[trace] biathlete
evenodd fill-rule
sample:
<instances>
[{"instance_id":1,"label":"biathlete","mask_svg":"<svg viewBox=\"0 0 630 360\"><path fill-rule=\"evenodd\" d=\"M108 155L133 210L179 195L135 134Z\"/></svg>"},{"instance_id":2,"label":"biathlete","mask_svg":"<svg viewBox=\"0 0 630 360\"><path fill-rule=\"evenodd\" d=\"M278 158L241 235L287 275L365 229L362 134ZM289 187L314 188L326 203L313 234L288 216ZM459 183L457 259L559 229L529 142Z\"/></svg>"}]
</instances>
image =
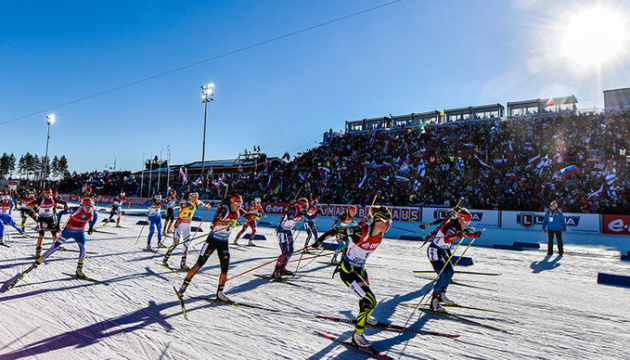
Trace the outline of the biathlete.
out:
<instances>
[{"instance_id":1,"label":"biathlete","mask_svg":"<svg viewBox=\"0 0 630 360\"><path fill-rule=\"evenodd\" d=\"M175 234L173 240L173 244L168 248L163 260L163 265L168 267L168 260L177 246L181 243L184 245L184 251L181 258L180 267L181 270L189 270L186 264L186 261L188 253L188 244L190 240L190 225L193 218L194 214L198 207L209 209L212 205L212 203L208 204L198 201L199 194L195 192L192 192L184 196L184 200L181 201L181 209L175 224Z\"/></svg>"},{"instance_id":2,"label":"biathlete","mask_svg":"<svg viewBox=\"0 0 630 360\"><path fill-rule=\"evenodd\" d=\"M25 225L27 220L27 216L31 217L38 224L38 219L35 210L34 211L35 205L34 201L35 199L35 194L29 191L27 191L20 199L19 205L19 209L21 214L21 219L22 221L20 225L22 231L25 231Z\"/></svg>"},{"instance_id":3,"label":"biathlete","mask_svg":"<svg viewBox=\"0 0 630 360\"><path fill-rule=\"evenodd\" d=\"M242 197L238 194L232 194L221 202L214 215L210 232L200 252L200 255L196 263L188 272L178 292L181 297L196 273L204 265L215 250L219 259L221 271L219 278L216 295L218 300L225 301L229 301L229 299L224 293L224 286L227 279L230 258L228 242L232 229L239 226L238 220L240 215L244 215L244 211L241 209L242 201Z\"/></svg>"},{"instance_id":4,"label":"biathlete","mask_svg":"<svg viewBox=\"0 0 630 360\"><path fill-rule=\"evenodd\" d=\"M153 197L152 201L149 201L144 204L145 206L149 205L148 211L149 231L146 250L151 251L151 241L156 228L157 230L157 248L162 247L162 234L161 209L164 204L161 195L158 194Z\"/></svg>"},{"instance_id":5,"label":"biathlete","mask_svg":"<svg viewBox=\"0 0 630 360\"><path fill-rule=\"evenodd\" d=\"M116 227L120 227L120 221L122 212L121 208L124 203L126 202L130 204L131 200L125 196L125 192L121 192L119 195L114 198L109 218L107 221L111 221L115 214L117 216L116 223Z\"/></svg>"},{"instance_id":6,"label":"biathlete","mask_svg":"<svg viewBox=\"0 0 630 360\"><path fill-rule=\"evenodd\" d=\"M16 231L22 235L24 234L23 230L20 228L18 226L12 218L11 214L14 204L10 196L5 194L1 196L0 201L0 244L4 244L3 235L4 237L4 224L11 225Z\"/></svg>"},{"instance_id":7,"label":"biathlete","mask_svg":"<svg viewBox=\"0 0 630 360\"><path fill-rule=\"evenodd\" d=\"M238 245L238 240L245 231L249 226L251 229L251 233L249 239L248 245L255 246L253 242L254 236L256 232L257 226L257 222L261 217L265 215L262 207L260 198L256 198L250 202L248 208L245 212L244 216L246 220L241 230L237 235L233 243L233 244Z\"/></svg>"},{"instance_id":8,"label":"biathlete","mask_svg":"<svg viewBox=\"0 0 630 360\"><path fill-rule=\"evenodd\" d=\"M163 236L167 236L171 231L175 222L174 209L179 207L178 202L178 198L176 190L171 189L169 193L165 199L165 204L164 205L166 209L165 223L163 232Z\"/></svg>"},{"instance_id":9,"label":"biathlete","mask_svg":"<svg viewBox=\"0 0 630 360\"><path fill-rule=\"evenodd\" d=\"M57 239L57 234L60 230L56 215L56 208L58 204L64 205L64 209L67 210L68 206L66 202L60 199L55 201L52 190L50 189L46 189L41 196L34 201L35 208L37 208L38 212L39 234L36 247L35 257L41 257L41 250L46 229L51 232L53 242Z\"/></svg>"},{"instance_id":10,"label":"biathlete","mask_svg":"<svg viewBox=\"0 0 630 360\"><path fill-rule=\"evenodd\" d=\"M430 309L435 310L444 310L440 304L454 304L446 295L446 290L451 281L454 274L454 270L451 260L451 252L450 248L452 243L465 237L471 237L478 238L483 232L465 228L472 222L472 214L465 208L459 208L455 218L451 217L438 228L436 234L431 238L431 242L427 250L427 256L438 276L433 289L433 293L430 302Z\"/></svg>"},{"instance_id":11,"label":"biathlete","mask_svg":"<svg viewBox=\"0 0 630 360\"><path fill-rule=\"evenodd\" d=\"M349 287L350 291L359 298L359 311L352 339L352 343L363 348L367 348L372 347L370 343L364 336L364 328L370 317L377 303L374 293L370 290L369 279L365 266L367 259L376 249L381 243L385 234L391 226L392 220L392 215L388 208L384 206L374 206L370 208L372 223L368 225L366 217L362 219L349 237L349 243L347 248L344 253L340 266L340 277L344 284Z\"/></svg>"},{"instance_id":12,"label":"biathlete","mask_svg":"<svg viewBox=\"0 0 630 360\"><path fill-rule=\"evenodd\" d=\"M95 200L96 195L93 191L91 187L88 185L85 190L85 191L80 194L79 204L85 199L87 198L92 199L96 204L96 198ZM71 213L68 209L64 208L64 210L60 211L57 215L57 222L61 224L61 217L64 215ZM54 198L56 202L59 197L57 191L54 192Z\"/></svg>"},{"instance_id":13,"label":"biathlete","mask_svg":"<svg viewBox=\"0 0 630 360\"><path fill-rule=\"evenodd\" d=\"M308 253L308 244L312 236L317 240L318 238L318 230L316 226L316 222L318 218L322 213L322 209L318 205L318 199L312 199L310 205L304 217L304 221L303 226L306 232L307 236L304 247L304 252Z\"/></svg>"},{"instance_id":14,"label":"biathlete","mask_svg":"<svg viewBox=\"0 0 630 360\"><path fill-rule=\"evenodd\" d=\"M85 246L86 242L85 233L85 226L89 225L88 234L92 234L94 225L97 219L97 215L94 209L94 204L93 200L89 198L85 198L79 207L71 208L72 214L61 234L54 242L50 248L41 256L34 263L25 273L30 271L38 266L53 253L68 239L74 239L79 247L79 258L76 270L76 276L82 278L86 277L82 270L86 254Z\"/></svg>"},{"instance_id":15,"label":"biathlete","mask_svg":"<svg viewBox=\"0 0 630 360\"><path fill-rule=\"evenodd\" d=\"M278 240L281 253L277 260L275 269L273 273L272 277L276 279L281 279L283 275L293 275L293 273L286 269L286 265L294 251L293 230L296 224L300 222L305 214L309 204L307 198L299 198L297 203L289 207L283 216L276 230Z\"/></svg>"},{"instance_id":16,"label":"biathlete","mask_svg":"<svg viewBox=\"0 0 630 360\"><path fill-rule=\"evenodd\" d=\"M330 237L336 236L338 246L330 263L337 264L337 257L341 252L341 251L347 247L348 242L348 238L352 235L354 220L358 210L356 206L350 205L345 212L338 217L337 218L331 229L318 238L312 247L315 248L319 248L326 239Z\"/></svg>"}]
</instances>

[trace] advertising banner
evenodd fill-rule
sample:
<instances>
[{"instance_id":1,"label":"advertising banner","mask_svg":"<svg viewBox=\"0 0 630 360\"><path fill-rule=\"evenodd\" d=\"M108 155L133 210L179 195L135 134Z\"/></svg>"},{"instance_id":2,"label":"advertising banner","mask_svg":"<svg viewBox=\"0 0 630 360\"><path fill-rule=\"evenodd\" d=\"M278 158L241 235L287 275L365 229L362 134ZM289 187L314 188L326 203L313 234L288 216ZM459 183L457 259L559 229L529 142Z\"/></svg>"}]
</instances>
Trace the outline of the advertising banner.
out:
<instances>
[{"instance_id":1,"label":"advertising banner","mask_svg":"<svg viewBox=\"0 0 630 360\"><path fill-rule=\"evenodd\" d=\"M607 234L622 235L630 235L630 216L626 215L602 215L603 219L603 233Z\"/></svg>"},{"instance_id":2,"label":"advertising banner","mask_svg":"<svg viewBox=\"0 0 630 360\"><path fill-rule=\"evenodd\" d=\"M501 227L505 229L535 230L542 231L542 225L545 213L543 212L519 211L502 211L502 222ZM565 220L567 224L567 232L586 233L599 233L600 215L596 214L564 213Z\"/></svg>"}]
</instances>

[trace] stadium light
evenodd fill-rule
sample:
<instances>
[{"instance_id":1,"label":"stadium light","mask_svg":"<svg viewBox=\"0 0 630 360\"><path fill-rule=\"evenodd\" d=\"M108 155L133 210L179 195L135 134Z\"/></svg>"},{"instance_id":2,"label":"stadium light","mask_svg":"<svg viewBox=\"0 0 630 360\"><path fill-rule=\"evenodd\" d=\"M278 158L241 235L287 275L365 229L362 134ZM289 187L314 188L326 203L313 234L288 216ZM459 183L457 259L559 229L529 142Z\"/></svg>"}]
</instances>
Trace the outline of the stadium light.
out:
<instances>
[{"instance_id":1,"label":"stadium light","mask_svg":"<svg viewBox=\"0 0 630 360\"><path fill-rule=\"evenodd\" d=\"M205 106L204 113L203 139L202 150L202 163L201 176L203 179L205 167L205 154L206 134L207 112L207 105L209 101L214 101L214 85L215 84L211 83L206 85L201 86L202 92L202 102Z\"/></svg>"},{"instance_id":2,"label":"stadium light","mask_svg":"<svg viewBox=\"0 0 630 360\"><path fill-rule=\"evenodd\" d=\"M52 123L53 125L56 119L54 114L50 114L46 116L48 127L47 139L46 144L46 149L44 161L44 166L42 179L42 183L46 180L48 179L48 170L49 164L48 157L48 153L50 134L50 130Z\"/></svg>"}]
</instances>

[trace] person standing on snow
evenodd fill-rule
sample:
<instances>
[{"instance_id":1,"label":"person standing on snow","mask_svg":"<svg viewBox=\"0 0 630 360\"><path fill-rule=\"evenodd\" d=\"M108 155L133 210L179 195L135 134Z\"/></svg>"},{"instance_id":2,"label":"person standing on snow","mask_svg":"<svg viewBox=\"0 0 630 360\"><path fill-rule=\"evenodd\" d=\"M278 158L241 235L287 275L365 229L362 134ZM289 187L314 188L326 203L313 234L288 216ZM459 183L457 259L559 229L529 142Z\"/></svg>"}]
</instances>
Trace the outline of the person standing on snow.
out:
<instances>
[{"instance_id":1,"label":"person standing on snow","mask_svg":"<svg viewBox=\"0 0 630 360\"><path fill-rule=\"evenodd\" d=\"M553 242L554 234L557 240L558 252L558 256L563 256L563 245L562 234L566 233L567 227L565 218L562 212L558 208L558 203L554 199L550 204L549 210L545 213L542 226L542 231L548 233L548 242L547 255L549 256L553 255Z\"/></svg>"}]
</instances>

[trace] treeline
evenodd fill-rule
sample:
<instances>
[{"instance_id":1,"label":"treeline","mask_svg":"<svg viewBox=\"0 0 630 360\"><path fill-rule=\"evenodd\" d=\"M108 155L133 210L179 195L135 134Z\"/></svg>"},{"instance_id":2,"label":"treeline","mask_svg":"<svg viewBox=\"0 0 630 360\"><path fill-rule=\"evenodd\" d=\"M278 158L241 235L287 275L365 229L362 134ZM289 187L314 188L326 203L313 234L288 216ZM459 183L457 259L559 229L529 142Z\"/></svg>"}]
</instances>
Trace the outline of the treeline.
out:
<instances>
[{"instance_id":1,"label":"treeline","mask_svg":"<svg viewBox=\"0 0 630 360\"><path fill-rule=\"evenodd\" d=\"M0 158L0 179L9 179L18 174L24 176L28 179L37 179L41 175L46 164L46 158L44 157L40 159L37 155L33 155L27 152L26 154L21 156L18 162L13 153L9 154L5 153ZM58 157L54 156L52 160L48 162L49 175L54 178L66 178L71 176L68 170L68 162L65 156Z\"/></svg>"}]
</instances>

